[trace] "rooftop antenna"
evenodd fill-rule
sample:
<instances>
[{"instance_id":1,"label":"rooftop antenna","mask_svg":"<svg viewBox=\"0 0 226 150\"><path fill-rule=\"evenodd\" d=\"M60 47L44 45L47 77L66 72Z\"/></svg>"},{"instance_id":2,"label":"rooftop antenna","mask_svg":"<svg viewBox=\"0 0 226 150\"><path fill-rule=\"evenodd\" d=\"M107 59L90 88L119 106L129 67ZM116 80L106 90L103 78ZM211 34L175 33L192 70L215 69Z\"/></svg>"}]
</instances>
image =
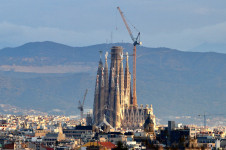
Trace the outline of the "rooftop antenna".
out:
<instances>
[{"instance_id":1,"label":"rooftop antenna","mask_svg":"<svg viewBox=\"0 0 226 150\"><path fill-rule=\"evenodd\" d=\"M99 51L100 55L100 60L102 56L102 51L101 50Z\"/></svg>"},{"instance_id":2,"label":"rooftop antenna","mask_svg":"<svg viewBox=\"0 0 226 150\"><path fill-rule=\"evenodd\" d=\"M204 129L206 129L206 115L204 111L204 115L197 115L199 116L203 116L204 120L203 127L204 125Z\"/></svg>"},{"instance_id":3,"label":"rooftop antenna","mask_svg":"<svg viewBox=\"0 0 226 150\"><path fill-rule=\"evenodd\" d=\"M113 42L113 32L111 32L111 45Z\"/></svg>"}]
</instances>

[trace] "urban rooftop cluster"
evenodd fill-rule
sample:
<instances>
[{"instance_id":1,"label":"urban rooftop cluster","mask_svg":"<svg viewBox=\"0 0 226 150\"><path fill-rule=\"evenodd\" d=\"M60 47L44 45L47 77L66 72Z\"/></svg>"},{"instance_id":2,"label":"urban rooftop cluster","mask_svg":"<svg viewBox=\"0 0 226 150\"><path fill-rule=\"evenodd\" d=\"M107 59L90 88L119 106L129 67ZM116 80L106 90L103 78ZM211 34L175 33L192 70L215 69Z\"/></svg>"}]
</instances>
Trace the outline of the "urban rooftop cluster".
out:
<instances>
[{"instance_id":1,"label":"urban rooftop cluster","mask_svg":"<svg viewBox=\"0 0 226 150\"><path fill-rule=\"evenodd\" d=\"M22 150L28 149L33 150L42 149L46 150L63 149L67 150L80 149L195 149L222 149L226 148L226 136L225 127L220 127L208 128L192 125L184 125L175 123L175 121L168 121L168 125L156 125L154 129L153 122L150 117L146 119L142 129L126 130L122 128L111 128L105 119L99 126L91 125L90 120L91 115L87 113L87 116L81 120L77 120L64 116L46 116L24 115L19 116L13 115L2 115L0 122L0 149L15 149Z\"/></svg>"}]
</instances>

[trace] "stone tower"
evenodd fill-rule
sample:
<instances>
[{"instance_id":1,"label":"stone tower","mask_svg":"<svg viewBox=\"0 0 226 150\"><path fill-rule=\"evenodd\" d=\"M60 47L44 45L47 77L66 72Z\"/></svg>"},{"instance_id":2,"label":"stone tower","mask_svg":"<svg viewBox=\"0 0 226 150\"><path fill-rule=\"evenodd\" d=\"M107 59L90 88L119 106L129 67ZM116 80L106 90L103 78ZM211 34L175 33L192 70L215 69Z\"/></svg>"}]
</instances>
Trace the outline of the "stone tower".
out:
<instances>
[{"instance_id":1,"label":"stone tower","mask_svg":"<svg viewBox=\"0 0 226 150\"><path fill-rule=\"evenodd\" d=\"M110 114L109 122L115 127L120 127L121 119L121 115L122 109L121 107L122 99L121 99L124 94L123 92L123 94L120 92L124 91L124 87L122 87L122 84L124 84L124 79L120 79L125 75L121 72L123 72L123 51L122 47L114 46L111 49L111 59L110 78L110 86L109 105L110 109L109 109L111 116Z\"/></svg>"},{"instance_id":2,"label":"stone tower","mask_svg":"<svg viewBox=\"0 0 226 150\"><path fill-rule=\"evenodd\" d=\"M144 131L148 133L149 138L152 140L156 139L155 131L153 130L155 130L154 127L155 126L153 120L151 118L151 114L148 114L146 121L145 119L144 127Z\"/></svg>"},{"instance_id":3,"label":"stone tower","mask_svg":"<svg viewBox=\"0 0 226 150\"><path fill-rule=\"evenodd\" d=\"M99 93L99 76L97 73L96 79L96 83L94 97L93 112L93 122L94 124L98 124L98 107Z\"/></svg>"},{"instance_id":4,"label":"stone tower","mask_svg":"<svg viewBox=\"0 0 226 150\"><path fill-rule=\"evenodd\" d=\"M103 68L103 64L101 59L100 59L97 73L95 90L94 101L93 109L94 124L98 124L102 122L103 120L104 115L106 115L107 120L111 125L119 127L121 122L121 120L123 113L122 109L124 106L124 81L123 60L123 51L122 47L114 46L113 46L111 50L111 55L110 74L108 78L108 63L107 61L108 57L108 53L106 53L105 58L105 65Z\"/></svg>"},{"instance_id":5,"label":"stone tower","mask_svg":"<svg viewBox=\"0 0 226 150\"><path fill-rule=\"evenodd\" d=\"M138 105L134 106L133 101L131 87L131 74L129 70L129 56L127 52L125 55L127 57L124 57L123 48L118 46L112 46L110 56L109 58L107 51L105 55L105 60L104 67L101 59L100 59L98 68L97 72L95 90L94 96L93 113L93 124L98 125L105 121L109 123L112 127L119 128L123 128L127 129L128 128L132 129L143 128L143 124L149 115L154 123L153 129L155 126L155 115L154 117L152 106L149 108L147 104L143 109L143 104L139 107ZM108 68L108 59L112 59ZM123 61L125 58L125 71Z\"/></svg>"},{"instance_id":6,"label":"stone tower","mask_svg":"<svg viewBox=\"0 0 226 150\"><path fill-rule=\"evenodd\" d=\"M100 59L97 72L96 81L95 91L94 96L93 113L94 123L97 124L99 123L100 119L97 119L103 116L103 111L101 110L103 110L102 106L104 103L105 102L101 102L105 99L102 97L103 93L103 87L104 89L103 82L104 82L103 75L103 64L101 58ZM102 83L102 87L101 85Z\"/></svg>"},{"instance_id":7,"label":"stone tower","mask_svg":"<svg viewBox=\"0 0 226 150\"><path fill-rule=\"evenodd\" d=\"M107 106L108 102L109 90L109 81L108 77L109 79L108 72L108 64L107 60L108 56L108 52L106 52L105 56L105 60L104 75L104 79L105 83L104 81L105 87L105 99L104 97L105 101L105 103ZM105 105L105 109L106 107Z\"/></svg>"},{"instance_id":8,"label":"stone tower","mask_svg":"<svg viewBox=\"0 0 226 150\"><path fill-rule=\"evenodd\" d=\"M129 107L131 103L131 75L129 71L129 65L128 58L129 60L128 52L126 52L126 65L125 69L124 84L124 93L125 91L124 98L124 104L128 106Z\"/></svg>"}]
</instances>

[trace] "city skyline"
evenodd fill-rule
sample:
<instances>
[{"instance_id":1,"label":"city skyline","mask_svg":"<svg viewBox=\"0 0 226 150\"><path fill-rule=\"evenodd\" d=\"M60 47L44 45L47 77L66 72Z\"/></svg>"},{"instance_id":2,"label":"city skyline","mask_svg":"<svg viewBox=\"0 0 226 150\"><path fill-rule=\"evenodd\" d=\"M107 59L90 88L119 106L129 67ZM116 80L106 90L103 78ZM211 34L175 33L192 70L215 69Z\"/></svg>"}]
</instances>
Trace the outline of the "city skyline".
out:
<instances>
[{"instance_id":1,"label":"city skyline","mask_svg":"<svg viewBox=\"0 0 226 150\"><path fill-rule=\"evenodd\" d=\"M186 150L209 150L226 149L226 66L226 1L197 0L166 0L162 1L150 0L131 1L101 0L65 0L38 0L13 0L0 2L0 149L15 150L88 150L104 149L169 150L173 149Z\"/></svg>"}]
</instances>

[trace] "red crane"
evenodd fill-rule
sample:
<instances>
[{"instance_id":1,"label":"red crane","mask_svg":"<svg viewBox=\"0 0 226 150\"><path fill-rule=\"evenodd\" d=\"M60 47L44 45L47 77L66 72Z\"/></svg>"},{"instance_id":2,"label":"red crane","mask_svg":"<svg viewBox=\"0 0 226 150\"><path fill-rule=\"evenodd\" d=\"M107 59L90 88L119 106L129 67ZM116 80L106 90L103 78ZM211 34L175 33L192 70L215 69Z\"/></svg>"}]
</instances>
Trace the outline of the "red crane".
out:
<instances>
[{"instance_id":1,"label":"red crane","mask_svg":"<svg viewBox=\"0 0 226 150\"><path fill-rule=\"evenodd\" d=\"M126 27L133 42L133 47L134 45L133 50L133 106L136 106L137 104L136 88L136 45L141 45L142 43L140 41L140 32L138 32L138 34L136 38L135 39L127 23L123 14L123 13L119 7L116 8L119 10L119 11L124 23Z\"/></svg>"}]
</instances>

